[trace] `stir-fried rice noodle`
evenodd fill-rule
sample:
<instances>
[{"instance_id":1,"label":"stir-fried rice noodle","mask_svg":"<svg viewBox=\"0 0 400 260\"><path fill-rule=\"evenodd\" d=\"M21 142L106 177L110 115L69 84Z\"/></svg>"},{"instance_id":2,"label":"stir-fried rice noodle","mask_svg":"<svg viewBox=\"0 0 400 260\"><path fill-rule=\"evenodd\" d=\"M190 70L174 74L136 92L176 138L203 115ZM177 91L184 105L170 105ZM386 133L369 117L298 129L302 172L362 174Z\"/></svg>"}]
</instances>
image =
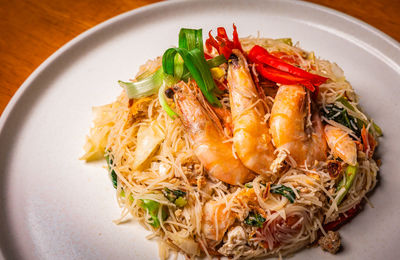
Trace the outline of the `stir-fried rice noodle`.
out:
<instances>
[{"instance_id":1,"label":"stir-fried rice noodle","mask_svg":"<svg viewBox=\"0 0 400 260\"><path fill-rule=\"evenodd\" d=\"M94 108L95 119L85 148L87 152L83 158L89 160L101 157L104 151L112 160L111 168L117 176L118 184L116 191L117 200L122 210L121 217L115 221L117 224L133 218L153 233L148 238L158 240L160 259L168 258L172 252L180 252L191 258L197 256L223 255L235 258L251 258L261 256L283 256L294 252L313 242L322 234L326 234L322 226L339 218L339 215L357 206L376 185L378 168L377 163L359 150L357 160L359 169L353 183L344 200L339 205L338 200L343 189L336 191L338 180L330 176L327 165L335 156L330 151L327 161L316 163L312 167L293 164L288 160L274 184L281 184L292 189L296 197L293 204L284 196L266 191L270 184L260 174L251 182L252 188L229 185L207 175L206 171L193 152L190 140L180 120L169 117L162 108L156 95L139 99L129 100L124 91L114 103ZM255 44L261 45L271 52L278 51L293 55L305 70L331 79L320 86L316 104L323 109L333 103L340 107L344 106L336 100L344 95L355 108L358 101L351 84L345 79L343 71L334 63L316 58L313 53L302 50L296 43L293 47L279 40L249 37L240 40L246 52ZM227 230L221 242L216 242L207 238L202 229L203 207L209 201L217 201L225 206L224 212L230 212L236 216L234 222ZM248 189L253 189L258 203L257 209L262 210L265 221L262 227L247 225L244 220L255 208L240 202L237 198L239 193ZM148 220L152 217L140 204L145 199L160 203L158 219L163 219L163 208L168 210L168 218L160 222L159 228L153 227ZM162 192L165 188L186 191L187 204L183 207L178 207L164 196ZM138 76L149 70L155 71L162 63L159 58L142 67ZM322 118L324 123L337 126L359 140L352 130L327 118ZM364 120L369 120L360 110L347 110L350 116ZM229 95L224 95L221 100L224 107L229 109ZM142 141L147 136L151 137L151 144ZM226 142L232 142L231 137L226 133ZM217 237L225 230L216 229ZM170 106L177 110L172 100L169 100ZM146 157L142 160L137 158Z\"/></svg>"}]
</instances>

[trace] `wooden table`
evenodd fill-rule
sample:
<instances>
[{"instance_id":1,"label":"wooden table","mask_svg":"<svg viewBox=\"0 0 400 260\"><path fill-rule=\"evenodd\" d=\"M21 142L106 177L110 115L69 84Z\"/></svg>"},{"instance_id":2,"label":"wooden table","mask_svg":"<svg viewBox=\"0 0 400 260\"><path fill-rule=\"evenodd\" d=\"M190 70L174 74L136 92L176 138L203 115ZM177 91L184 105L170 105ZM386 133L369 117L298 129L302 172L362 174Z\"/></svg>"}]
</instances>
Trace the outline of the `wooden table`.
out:
<instances>
[{"instance_id":1,"label":"wooden table","mask_svg":"<svg viewBox=\"0 0 400 260\"><path fill-rule=\"evenodd\" d=\"M28 76L47 58L64 44L82 32L118 14L159 1L157 0L121 0L117 1L105 0L82 0L78 1L62 0L0 0L0 115L15 92ZM308 0L343 12L362 20L381 30L398 41L400 41L400 0Z\"/></svg>"}]
</instances>

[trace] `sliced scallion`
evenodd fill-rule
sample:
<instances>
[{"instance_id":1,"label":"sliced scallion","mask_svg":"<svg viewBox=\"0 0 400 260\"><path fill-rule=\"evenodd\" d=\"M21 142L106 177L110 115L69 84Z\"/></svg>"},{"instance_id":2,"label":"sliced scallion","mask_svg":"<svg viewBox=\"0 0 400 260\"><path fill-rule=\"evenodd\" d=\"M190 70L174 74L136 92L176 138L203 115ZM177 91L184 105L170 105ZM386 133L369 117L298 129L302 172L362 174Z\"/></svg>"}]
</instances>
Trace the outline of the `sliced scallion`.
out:
<instances>
[{"instance_id":1,"label":"sliced scallion","mask_svg":"<svg viewBox=\"0 0 400 260\"><path fill-rule=\"evenodd\" d=\"M164 76L163 69L161 68L155 72L148 77L136 82L128 82L118 81L119 85L125 89L128 97L130 99L134 98L136 99L152 95L156 93L160 87L162 85Z\"/></svg>"},{"instance_id":2,"label":"sliced scallion","mask_svg":"<svg viewBox=\"0 0 400 260\"><path fill-rule=\"evenodd\" d=\"M227 61L224 56L225 55L221 55L217 56L211 59L207 60L207 63L210 68L217 67L224 63L228 62Z\"/></svg>"},{"instance_id":3,"label":"sliced scallion","mask_svg":"<svg viewBox=\"0 0 400 260\"><path fill-rule=\"evenodd\" d=\"M174 58L174 75L175 77L180 79L186 71L187 74L187 70L185 71L184 61L181 56L177 53Z\"/></svg>"},{"instance_id":4,"label":"sliced scallion","mask_svg":"<svg viewBox=\"0 0 400 260\"><path fill-rule=\"evenodd\" d=\"M356 175L358 171L358 164L355 166L348 165L345 172L345 175L342 180L338 183L337 190L337 191L341 191L339 190L343 189L345 190L340 196L337 201L337 205L340 205L342 201L352 186Z\"/></svg>"},{"instance_id":5,"label":"sliced scallion","mask_svg":"<svg viewBox=\"0 0 400 260\"><path fill-rule=\"evenodd\" d=\"M203 29L193 29L183 28L180 30L179 37L179 48L181 48L185 49L189 51L196 48L200 50L200 51L204 53L203 47L202 30Z\"/></svg>"},{"instance_id":6,"label":"sliced scallion","mask_svg":"<svg viewBox=\"0 0 400 260\"><path fill-rule=\"evenodd\" d=\"M190 51L182 48L171 48L167 49L162 58L163 69L165 73L170 75L174 75L174 67L175 56L177 53L183 58L185 66L189 71L192 77L196 82L205 97L212 105L221 107L221 105L219 101L213 91L217 88L213 79L209 68L204 57L204 53L203 53L198 49L194 49Z\"/></svg>"},{"instance_id":7,"label":"sliced scallion","mask_svg":"<svg viewBox=\"0 0 400 260\"><path fill-rule=\"evenodd\" d=\"M166 101L165 90L166 89L165 86L167 85L163 84L159 89L158 94L159 101L162 107L167 114L173 119L175 119L178 115L168 104L167 99Z\"/></svg>"}]
</instances>

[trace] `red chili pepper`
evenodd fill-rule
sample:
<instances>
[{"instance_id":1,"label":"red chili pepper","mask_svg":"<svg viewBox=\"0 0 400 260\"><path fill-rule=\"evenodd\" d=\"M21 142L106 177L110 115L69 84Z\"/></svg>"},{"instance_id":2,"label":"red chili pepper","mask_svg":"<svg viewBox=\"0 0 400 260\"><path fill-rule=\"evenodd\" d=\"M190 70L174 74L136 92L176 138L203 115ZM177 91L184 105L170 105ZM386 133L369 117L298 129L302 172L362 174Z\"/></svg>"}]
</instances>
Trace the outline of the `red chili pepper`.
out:
<instances>
[{"instance_id":1,"label":"red chili pepper","mask_svg":"<svg viewBox=\"0 0 400 260\"><path fill-rule=\"evenodd\" d=\"M299 65L299 58L297 56L293 55L289 55L288 53L280 51L274 51L276 52L271 52L270 54L275 57L281 59L283 61L292 65Z\"/></svg>"},{"instance_id":2,"label":"red chili pepper","mask_svg":"<svg viewBox=\"0 0 400 260\"><path fill-rule=\"evenodd\" d=\"M255 45L250 51L249 55L249 59L253 62L257 62L265 64L284 72L286 72L299 77L303 79L307 80L314 85L318 86L325 82L328 78L313 74L291 65L276 57L272 55L265 49L259 45Z\"/></svg>"},{"instance_id":3,"label":"red chili pepper","mask_svg":"<svg viewBox=\"0 0 400 260\"><path fill-rule=\"evenodd\" d=\"M207 60L212 58L212 56L211 56L206 53L204 53L205 59Z\"/></svg>"},{"instance_id":4,"label":"red chili pepper","mask_svg":"<svg viewBox=\"0 0 400 260\"><path fill-rule=\"evenodd\" d=\"M237 29L234 23L233 26L233 42L234 48L239 49L242 53L243 51L238 35L237 30Z\"/></svg>"},{"instance_id":5,"label":"red chili pepper","mask_svg":"<svg viewBox=\"0 0 400 260\"><path fill-rule=\"evenodd\" d=\"M233 49L238 49L243 52L239 39L236 27L233 23L234 32L233 30L233 41L230 40L227 35L225 28L221 27L217 27L217 33L216 40L211 34L211 30L209 33L209 37L206 41L206 47L208 52L211 52L213 47L217 49L219 53L224 55L227 60L231 54Z\"/></svg>"},{"instance_id":6,"label":"red chili pepper","mask_svg":"<svg viewBox=\"0 0 400 260\"><path fill-rule=\"evenodd\" d=\"M205 44L208 52L211 53L212 51L213 46L214 48L218 49L219 45L217 41L215 39L211 34L211 29L209 32L209 37L206 41Z\"/></svg>"},{"instance_id":7,"label":"red chili pepper","mask_svg":"<svg viewBox=\"0 0 400 260\"><path fill-rule=\"evenodd\" d=\"M280 84L299 84L303 85L311 91L315 91L315 87L309 81L305 79L291 74L277 69L272 67L261 64L257 64L256 68L259 73L265 78Z\"/></svg>"},{"instance_id":8,"label":"red chili pepper","mask_svg":"<svg viewBox=\"0 0 400 260\"><path fill-rule=\"evenodd\" d=\"M361 208L361 206L362 205L358 204L356 206L350 209L343 214L340 214L338 219L332 222L330 222L324 225L323 228L327 231L335 231L339 229L342 226L347 223L360 212Z\"/></svg>"}]
</instances>

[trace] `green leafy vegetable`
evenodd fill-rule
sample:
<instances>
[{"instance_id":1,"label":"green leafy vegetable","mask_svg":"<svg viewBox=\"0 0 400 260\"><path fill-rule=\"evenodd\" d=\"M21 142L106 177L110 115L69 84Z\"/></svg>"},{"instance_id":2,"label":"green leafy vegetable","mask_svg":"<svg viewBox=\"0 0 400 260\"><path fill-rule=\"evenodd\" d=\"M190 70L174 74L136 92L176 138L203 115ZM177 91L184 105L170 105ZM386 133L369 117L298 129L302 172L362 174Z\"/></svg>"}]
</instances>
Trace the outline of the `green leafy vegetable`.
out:
<instances>
[{"instance_id":1,"label":"green leafy vegetable","mask_svg":"<svg viewBox=\"0 0 400 260\"><path fill-rule=\"evenodd\" d=\"M184 207L187 203L187 199L185 198L186 194L186 192L179 190L172 190L166 187L163 191L164 196L171 202L175 204L178 207Z\"/></svg>"},{"instance_id":2,"label":"green leafy vegetable","mask_svg":"<svg viewBox=\"0 0 400 260\"><path fill-rule=\"evenodd\" d=\"M117 182L118 184L117 177L117 176L114 170L111 169L111 167L113 163L112 158L111 160L110 155L107 154L105 157L107 162L108 168L114 188L117 188Z\"/></svg>"},{"instance_id":3,"label":"green leafy vegetable","mask_svg":"<svg viewBox=\"0 0 400 260\"><path fill-rule=\"evenodd\" d=\"M148 199L140 199L141 203L140 206L149 213L150 217L152 217L148 220L150 221L149 224L156 228L158 228L160 225L160 221L158 217L158 214L161 204L155 201ZM162 219L163 221L167 219L168 216L168 212L166 208L164 207L162 207L162 213L161 211Z\"/></svg>"},{"instance_id":4,"label":"green leafy vegetable","mask_svg":"<svg viewBox=\"0 0 400 260\"><path fill-rule=\"evenodd\" d=\"M156 93L162 84L163 83L164 75L162 68L161 68L149 76L148 77L136 82L128 82L118 81L119 85L125 89L128 97L129 99L136 98L136 99L152 95Z\"/></svg>"},{"instance_id":5,"label":"green leafy vegetable","mask_svg":"<svg viewBox=\"0 0 400 260\"><path fill-rule=\"evenodd\" d=\"M257 227L261 228L266 220L266 219L259 214L253 213L255 212L250 212L248 216L244 221L244 223L248 225Z\"/></svg>"},{"instance_id":6,"label":"green leafy vegetable","mask_svg":"<svg viewBox=\"0 0 400 260\"><path fill-rule=\"evenodd\" d=\"M347 166L345 173L345 175L342 180L338 183L337 190L338 191L340 191L343 187L345 190L345 192L341 194L338 200L337 201L337 205L341 205L340 204L352 186L356 175L358 170L358 164L355 166L350 166L352 165Z\"/></svg>"},{"instance_id":7,"label":"green leafy vegetable","mask_svg":"<svg viewBox=\"0 0 400 260\"><path fill-rule=\"evenodd\" d=\"M356 111L352 104L343 96L336 100L338 101L344 106L348 109L352 111ZM377 136L382 136L383 134L382 130L381 129L378 125L373 122L372 125L374 129ZM365 121L361 119L357 119L359 128L361 129L363 125L367 126L368 122Z\"/></svg>"},{"instance_id":8,"label":"green leafy vegetable","mask_svg":"<svg viewBox=\"0 0 400 260\"><path fill-rule=\"evenodd\" d=\"M279 194L285 197L293 204L296 198L295 192L290 188L284 185L280 184L272 184L270 188L270 192L272 193Z\"/></svg>"},{"instance_id":9,"label":"green leafy vegetable","mask_svg":"<svg viewBox=\"0 0 400 260\"><path fill-rule=\"evenodd\" d=\"M327 119L332 120L340 124L341 124L355 132L357 136L361 136L362 122L351 116L347 113L346 109L342 108L339 107L333 104L329 104L327 105L326 106L326 110L322 108L322 113Z\"/></svg>"}]
</instances>

